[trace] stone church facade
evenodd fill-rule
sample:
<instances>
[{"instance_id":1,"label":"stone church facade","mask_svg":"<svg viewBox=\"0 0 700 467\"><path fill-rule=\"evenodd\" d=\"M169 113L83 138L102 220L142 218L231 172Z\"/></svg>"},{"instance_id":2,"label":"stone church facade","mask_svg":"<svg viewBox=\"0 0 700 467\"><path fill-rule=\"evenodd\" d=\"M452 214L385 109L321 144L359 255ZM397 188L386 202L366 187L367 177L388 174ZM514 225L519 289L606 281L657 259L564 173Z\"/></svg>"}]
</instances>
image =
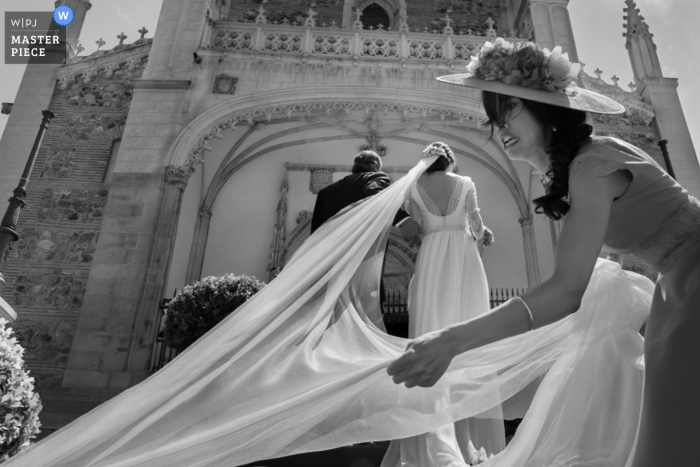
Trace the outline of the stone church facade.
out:
<instances>
[{"instance_id":1,"label":"stone church facade","mask_svg":"<svg viewBox=\"0 0 700 467\"><path fill-rule=\"evenodd\" d=\"M538 175L525 165L511 163L484 127L478 91L441 84L434 77L459 72L484 42L498 36L533 40L546 47L562 46L573 61L579 61L565 0L193 0L166 0L152 40L143 29L139 39L85 56L72 54L64 65L37 65L28 67L0 144L0 191L7 196L16 184L36 134L42 109L54 112L29 183L27 205L19 219L20 240L14 244L2 269L8 283L0 295L18 312L14 327L27 351L26 361L40 385L120 391L145 379L151 372L154 342L160 323L159 303L178 289L204 276L234 272L267 280L270 269L283 265L309 234L310 214L319 189L349 173L353 156L366 147L381 153L386 173L396 180L417 162L425 145L436 140L448 142L458 156L458 172L475 180L484 221L494 231L497 244L482 257L492 287L519 289L534 286L550 273L559 225L533 213L531 200L543 193ZM592 121L598 134L619 136L647 150L695 195L700 195L700 170L676 91L677 80L662 76L651 34L632 1L627 0L626 39L636 82L628 91L583 72L580 85L621 100L628 110L620 117L597 117ZM411 276L416 253L392 233L386 268L387 287L401 297ZM68 42L76 45L83 22L89 20L89 0L59 0L76 11L76 20L68 29ZM660 140L667 140L672 154L665 154Z\"/></svg>"}]
</instances>

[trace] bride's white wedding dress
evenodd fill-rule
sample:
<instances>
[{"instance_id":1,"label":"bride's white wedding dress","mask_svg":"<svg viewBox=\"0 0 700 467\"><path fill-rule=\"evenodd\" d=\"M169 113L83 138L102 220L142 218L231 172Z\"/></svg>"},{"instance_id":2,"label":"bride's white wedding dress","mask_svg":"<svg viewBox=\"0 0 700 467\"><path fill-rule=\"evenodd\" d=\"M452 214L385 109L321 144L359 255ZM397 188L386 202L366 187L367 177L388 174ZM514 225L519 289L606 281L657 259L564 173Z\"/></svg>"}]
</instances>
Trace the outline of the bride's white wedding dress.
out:
<instances>
[{"instance_id":1,"label":"bride's white wedding dress","mask_svg":"<svg viewBox=\"0 0 700 467\"><path fill-rule=\"evenodd\" d=\"M409 193L408 201L410 216L419 221L425 233L417 258L414 276L409 287L409 339L477 316L489 310L489 296L487 280L475 238L482 239L484 227L477 204L475 185L469 177L459 177L456 181L446 209L443 213L419 183L414 184ZM488 456L502 451L505 446L503 418L499 405L480 418L471 418L441 427L436 430L410 438L392 441L381 467L437 467L460 466L474 456L474 451L483 448Z\"/></svg>"},{"instance_id":2,"label":"bride's white wedding dress","mask_svg":"<svg viewBox=\"0 0 700 467\"><path fill-rule=\"evenodd\" d=\"M385 242L395 213L422 172L436 159L428 157L385 191L350 208L324 224L300 250L275 280L159 372L6 462L9 467L189 467L236 466L268 458L332 448L355 443L411 437L481 413L506 400L547 371L531 407L512 444L485 465L502 467L569 465L623 465L632 447L641 399L641 338L635 333L649 309L653 284L643 277L624 272L615 264L600 259L578 312L552 325L462 354L454 360L444 377L434 387L409 389L394 384L385 372L388 363L402 354L408 341L387 335L371 324L378 310L379 279Z\"/></svg>"}]
</instances>

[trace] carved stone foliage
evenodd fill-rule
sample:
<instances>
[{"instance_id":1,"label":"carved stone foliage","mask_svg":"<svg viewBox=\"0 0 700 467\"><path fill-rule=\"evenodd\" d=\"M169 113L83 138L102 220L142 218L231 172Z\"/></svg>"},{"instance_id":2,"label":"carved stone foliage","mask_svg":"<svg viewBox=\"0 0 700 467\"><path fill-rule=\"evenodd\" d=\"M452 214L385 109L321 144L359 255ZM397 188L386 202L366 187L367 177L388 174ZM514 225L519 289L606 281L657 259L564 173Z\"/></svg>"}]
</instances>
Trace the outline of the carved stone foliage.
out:
<instances>
[{"instance_id":1,"label":"carved stone foliage","mask_svg":"<svg viewBox=\"0 0 700 467\"><path fill-rule=\"evenodd\" d=\"M59 149L51 148L45 160L41 173L41 178L52 179L60 179L67 178L69 175L73 160L76 154L76 149Z\"/></svg>"},{"instance_id":2,"label":"carved stone foliage","mask_svg":"<svg viewBox=\"0 0 700 467\"><path fill-rule=\"evenodd\" d=\"M329 185L333 182L333 170L326 168L313 168L310 173L309 188L312 193L317 194L322 189Z\"/></svg>"},{"instance_id":3,"label":"carved stone foliage","mask_svg":"<svg viewBox=\"0 0 700 467\"><path fill-rule=\"evenodd\" d=\"M88 263L92 261L96 247L98 232L70 231L34 228L27 228L22 231L20 238L14 245L13 254L18 259L24 262L55 262Z\"/></svg>"},{"instance_id":4,"label":"carved stone foliage","mask_svg":"<svg viewBox=\"0 0 700 467\"><path fill-rule=\"evenodd\" d=\"M203 137L199 139L190 152L186 165L193 168L204 160L204 152L211 151L210 141L223 138L222 132L229 129L234 131L238 123L246 122L251 125L264 121L269 121L276 116L285 116L290 119L293 115L304 115L308 117L315 115L340 115L359 110L364 112L366 116L370 116L372 112L379 112L385 116L398 113L405 119L414 118L438 118L442 121L447 120L453 120L461 123L465 121L480 124L484 122L484 117L476 113L454 111L426 105L416 105L386 102L358 101L305 102L283 105L276 105L234 114L224 121L214 125Z\"/></svg>"},{"instance_id":5,"label":"carved stone foliage","mask_svg":"<svg viewBox=\"0 0 700 467\"><path fill-rule=\"evenodd\" d=\"M133 93L133 86L130 82L125 81L121 82L94 82L84 83L75 82L69 85L65 93L68 103L72 105L124 109L128 109L130 105Z\"/></svg>"},{"instance_id":6,"label":"carved stone foliage","mask_svg":"<svg viewBox=\"0 0 700 467\"><path fill-rule=\"evenodd\" d=\"M81 222L101 222L103 215L103 211L107 200L108 190L104 189L96 190L67 190L55 191L52 189L46 189L43 193L37 215L37 219L42 220L70 221Z\"/></svg>"},{"instance_id":7,"label":"carved stone foliage","mask_svg":"<svg viewBox=\"0 0 700 467\"><path fill-rule=\"evenodd\" d=\"M235 92L238 79L237 77L230 76L223 74L219 74L215 79L213 87L212 92L218 94L228 94L233 95Z\"/></svg>"},{"instance_id":8,"label":"carved stone foliage","mask_svg":"<svg viewBox=\"0 0 700 467\"><path fill-rule=\"evenodd\" d=\"M63 367L67 364L70 349L78 321L49 317L38 319L24 317L12 325L15 334L25 351L25 360L31 368L34 361L44 367L48 366ZM43 374L40 378L42 385L51 384ZM32 368L32 376L36 376L36 370ZM58 379L58 385L62 382Z\"/></svg>"},{"instance_id":9,"label":"carved stone foliage","mask_svg":"<svg viewBox=\"0 0 700 467\"><path fill-rule=\"evenodd\" d=\"M67 122L61 136L62 139L83 140L89 140L94 133L108 131L122 126L125 124L127 116L123 115L76 114L68 117Z\"/></svg>"},{"instance_id":10,"label":"carved stone foliage","mask_svg":"<svg viewBox=\"0 0 700 467\"><path fill-rule=\"evenodd\" d=\"M307 210L303 210L301 211L300 211L296 219L296 224L299 225L301 224L312 217L312 212Z\"/></svg>"},{"instance_id":11,"label":"carved stone foliage","mask_svg":"<svg viewBox=\"0 0 700 467\"><path fill-rule=\"evenodd\" d=\"M12 295L14 307L28 309L29 308L47 310L78 310L81 306L88 279L88 272L66 272L64 268L51 271L39 270L33 270L21 273L17 277Z\"/></svg>"},{"instance_id":12,"label":"carved stone foliage","mask_svg":"<svg viewBox=\"0 0 700 467\"><path fill-rule=\"evenodd\" d=\"M164 179L166 183L178 185L183 191L187 185L189 179L194 172L192 168L185 166L167 166L164 176Z\"/></svg>"}]
</instances>

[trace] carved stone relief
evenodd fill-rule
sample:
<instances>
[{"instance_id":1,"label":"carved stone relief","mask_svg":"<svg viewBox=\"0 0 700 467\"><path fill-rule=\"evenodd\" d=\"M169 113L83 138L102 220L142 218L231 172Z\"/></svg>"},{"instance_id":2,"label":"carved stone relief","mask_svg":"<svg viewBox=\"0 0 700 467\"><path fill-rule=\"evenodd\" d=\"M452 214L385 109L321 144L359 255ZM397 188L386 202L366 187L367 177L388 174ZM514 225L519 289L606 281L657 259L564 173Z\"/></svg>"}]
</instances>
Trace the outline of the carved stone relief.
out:
<instances>
[{"instance_id":1,"label":"carved stone relief","mask_svg":"<svg viewBox=\"0 0 700 467\"><path fill-rule=\"evenodd\" d=\"M333 169L327 168L312 168L310 171L309 187L310 191L314 194L318 194L320 190L333 183Z\"/></svg>"},{"instance_id":2,"label":"carved stone relief","mask_svg":"<svg viewBox=\"0 0 700 467\"><path fill-rule=\"evenodd\" d=\"M213 87L212 92L218 94L228 94L233 95L235 92L238 79L237 77L230 76L223 74L219 74L215 79Z\"/></svg>"}]
</instances>

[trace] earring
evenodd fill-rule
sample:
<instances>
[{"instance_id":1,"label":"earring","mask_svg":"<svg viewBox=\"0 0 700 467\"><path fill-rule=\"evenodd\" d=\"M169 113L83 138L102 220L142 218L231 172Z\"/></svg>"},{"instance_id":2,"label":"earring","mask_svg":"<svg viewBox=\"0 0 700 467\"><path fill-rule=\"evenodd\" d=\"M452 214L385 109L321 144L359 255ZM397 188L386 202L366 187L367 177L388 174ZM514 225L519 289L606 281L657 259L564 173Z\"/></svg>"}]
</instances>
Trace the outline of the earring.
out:
<instances>
[{"instance_id":1,"label":"earring","mask_svg":"<svg viewBox=\"0 0 700 467\"><path fill-rule=\"evenodd\" d=\"M556 132L557 130L556 126L553 126L552 129L553 132Z\"/></svg>"},{"instance_id":2,"label":"earring","mask_svg":"<svg viewBox=\"0 0 700 467\"><path fill-rule=\"evenodd\" d=\"M509 125L506 123L502 125L501 128L501 129L505 129L504 130L509 128Z\"/></svg>"}]
</instances>

